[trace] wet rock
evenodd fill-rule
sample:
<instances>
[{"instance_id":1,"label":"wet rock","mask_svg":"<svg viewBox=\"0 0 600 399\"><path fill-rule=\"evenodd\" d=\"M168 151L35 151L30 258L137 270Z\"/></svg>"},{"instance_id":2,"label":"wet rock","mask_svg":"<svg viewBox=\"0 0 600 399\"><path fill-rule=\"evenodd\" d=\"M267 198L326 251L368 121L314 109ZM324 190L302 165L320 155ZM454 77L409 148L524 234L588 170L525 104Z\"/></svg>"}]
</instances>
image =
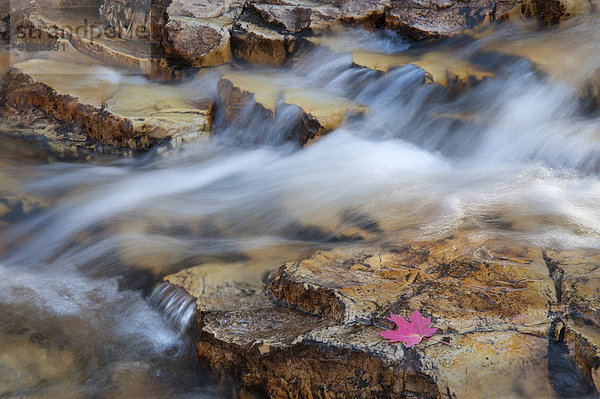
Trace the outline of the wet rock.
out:
<instances>
[{"instance_id":1,"label":"wet rock","mask_svg":"<svg viewBox=\"0 0 600 399\"><path fill-rule=\"evenodd\" d=\"M407 246L376 249L348 248L319 252L309 258L283 266L271 280L267 292L256 280L250 291L241 289L247 282L233 274L227 289L232 295L230 303L223 301L218 289L207 289L210 275L224 275L218 270L195 268L166 279L196 298L200 339L195 350L199 359L208 362L218 375L234 377L245 386L259 388L272 397L464 397L510 397L518 395L552 397L553 391L548 379L548 336L551 320L547 310L558 301L542 251L492 241L474 242L456 238ZM408 350L401 344L388 344L377 333L390 326L385 320L389 310L403 314L417 308L433 317L433 323L442 330L432 339ZM271 299L269 292L274 293L278 301ZM436 340L451 342L452 347Z\"/></svg>"},{"instance_id":2,"label":"wet rock","mask_svg":"<svg viewBox=\"0 0 600 399\"><path fill-rule=\"evenodd\" d=\"M224 75L218 85L218 94L224 109L226 120L231 122L244 116L244 112L259 112L268 118L274 119L282 106L292 106L299 110L296 130L300 144L305 145L338 128L349 117L360 117L368 112L368 108L344 98L331 95L316 89L285 88L277 83L277 78L267 75L256 74L252 75L231 72Z\"/></svg>"},{"instance_id":3,"label":"wet rock","mask_svg":"<svg viewBox=\"0 0 600 399\"><path fill-rule=\"evenodd\" d=\"M233 54L236 59L252 64L278 66L282 66L286 61L289 55L293 50L295 39L293 36L282 35L276 31L265 28L252 23L240 22L233 31L231 36Z\"/></svg>"},{"instance_id":4,"label":"wet rock","mask_svg":"<svg viewBox=\"0 0 600 399\"><path fill-rule=\"evenodd\" d=\"M63 397L67 398L76 397L73 393L81 382L82 376L81 369L74 349L65 342L61 342L60 337L54 337L42 331L36 331L30 328L23 322L3 316L2 330L0 330L0 382L0 396L9 398L14 397L27 397L36 398Z\"/></svg>"},{"instance_id":5,"label":"wet rock","mask_svg":"<svg viewBox=\"0 0 600 399\"><path fill-rule=\"evenodd\" d=\"M417 244L374 253L337 251L318 253L311 258L282 267L270 287L274 294L289 305L305 311L333 318L339 322L371 321L387 316L392 309L422 309L433 315L436 325L442 329L459 332L512 330L542 336L547 334L551 321L547 315L550 304L556 302L553 283L549 276L541 251L532 249L496 246L493 242L482 244L479 248L466 246L459 241L448 240L436 243Z\"/></svg>"},{"instance_id":6,"label":"wet rock","mask_svg":"<svg viewBox=\"0 0 600 399\"><path fill-rule=\"evenodd\" d=\"M451 0L393 0L392 5L386 16L386 27L401 32L411 38L417 40L429 38L436 38L449 36L470 28L496 17L497 7L494 3L486 1L477 1L463 2ZM519 2L510 0L506 2L514 6Z\"/></svg>"},{"instance_id":7,"label":"wet rock","mask_svg":"<svg viewBox=\"0 0 600 399\"><path fill-rule=\"evenodd\" d=\"M231 374L245 386L262 388L270 397L308 397L312 395L323 397L376 397L380 396L397 397L402 393L412 390L416 392L436 392L431 379L409 369L397 371L379 359L376 354L384 352L390 357L395 355L394 347L385 348L380 342L378 348L371 347L369 352L365 350L372 341L363 346L362 341L366 337L376 338L376 331L341 331L327 328L327 323L318 318L288 309L271 307L257 310L207 314L203 319L201 337L196 348L197 358L207 362L213 369ZM403 356L401 348L398 355Z\"/></svg>"},{"instance_id":8,"label":"wet rock","mask_svg":"<svg viewBox=\"0 0 600 399\"><path fill-rule=\"evenodd\" d=\"M564 326L559 333L569 349L571 356L580 370L593 381L596 389L600 391L600 324L599 320L600 310L600 252L596 250L571 250L569 251L548 251L546 255L548 264L553 272L557 283L557 291L559 295L559 305L555 310L564 318Z\"/></svg>"},{"instance_id":9,"label":"wet rock","mask_svg":"<svg viewBox=\"0 0 600 399\"><path fill-rule=\"evenodd\" d=\"M551 83L563 82L573 88L588 108L593 109L600 103L600 61L596 55L600 48L597 41L581 41L576 38L585 29L596 24L594 17L579 17L565 22L556 28L554 32L542 32L535 35L526 36L518 40L512 40L508 38L500 38L486 42L483 47L485 51L522 58L530 61L535 69L546 76ZM578 59L578 65L574 65L572 59ZM563 54L558 59L555 54Z\"/></svg>"},{"instance_id":10,"label":"wet rock","mask_svg":"<svg viewBox=\"0 0 600 399\"><path fill-rule=\"evenodd\" d=\"M31 60L16 65L11 71L5 103L5 107L14 112L38 107L52 117L63 122L74 124L82 129L93 139L105 144L137 151L148 149L151 145L161 142L168 142L176 146L184 141L193 141L207 137L210 131L212 118L212 102L185 100L177 89L159 85L148 85L123 84L118 81L102 81L102 76L108 72L97 65L60 63L50 60ZM99 86L100 90L85 83L95 79L100 79ZM90 75L95 68L99 75Z\"/></svg>"},{"instance_id":11,"label":"wet rock","mask_svg":"<svg viewBox=\"0 0 600 399\"><path fill-rule=\"evenodd\" d=\"M451 54L442 52L428 52L422 55L410 54L390 55L374 53L362 51L353 52L353 64L386 73L391 69L411 64L417 66L425 72L425 76L426 82L439 84L445 87L456 89L465 88L475 83L480 82L486 78L494 77L494 73L486 71L479 67L467 61L457 58Z\"/></svg>"},{"instance_id":12,"label":"wet rock","mask_svg":"<svg viewBox=\"0 0 600 399\"><path fill-rule=\"evenodd\" d=\"M268 262L251 264L236 262L232 263L210 263L188 268L166 277L164 281L174 286L181 288L195 299L198 311L202 313L216 311L234 311L239 309L254 310L271 305L267 296L263 295L264 281L264 276L270 272L274 271L276 267Z\"/></svg>"}]
</instances>

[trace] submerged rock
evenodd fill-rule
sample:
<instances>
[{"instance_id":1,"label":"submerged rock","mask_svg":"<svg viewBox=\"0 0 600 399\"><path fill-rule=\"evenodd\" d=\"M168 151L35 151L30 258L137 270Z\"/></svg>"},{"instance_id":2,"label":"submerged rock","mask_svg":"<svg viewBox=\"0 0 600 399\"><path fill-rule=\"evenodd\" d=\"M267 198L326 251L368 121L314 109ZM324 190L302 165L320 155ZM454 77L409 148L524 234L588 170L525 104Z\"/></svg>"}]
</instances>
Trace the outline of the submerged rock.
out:
<instances>
[{"instance_id":1,"label":"submerged rock","mask_svg":"<svg viewBox=\"0 0 600 399\"><path fill-rule=\"evenodd\" d=\"M585 30L596 26L596 17L582 17L566 22L556 29L548 32L539 32L534 35L526 35L517 39L502 36L484 43L483 50L492 53L497 53L522 58L530 61L536 70L547 76L552 83L565 83L575 90L581 99L591 108L597 107L600 102L600 60L596 55L600 49L597 40L581 41L580 36ZM558 53L562 57L556 57ZM572 62L577 59L577 63Z\"/></svg>"},{"instance_id":2,"label":"submerged rock","mask_svg":"<svg viewBox=\"0 0 600 399\"><path fill-rule=\"evenodd\" d=\"M64 333L48 329L49 331L34 329L18 318L11 318L9 311L5 309L5 313L2 317L2 327L0 331L0 350L2 354L0 358L0 397L21 397L25 396L33 398L63 397L67 398L76 397L71 393L76 391L84 377L81 363L77 357L76 351L64 337Z\"/></svg>"}]
</instances>

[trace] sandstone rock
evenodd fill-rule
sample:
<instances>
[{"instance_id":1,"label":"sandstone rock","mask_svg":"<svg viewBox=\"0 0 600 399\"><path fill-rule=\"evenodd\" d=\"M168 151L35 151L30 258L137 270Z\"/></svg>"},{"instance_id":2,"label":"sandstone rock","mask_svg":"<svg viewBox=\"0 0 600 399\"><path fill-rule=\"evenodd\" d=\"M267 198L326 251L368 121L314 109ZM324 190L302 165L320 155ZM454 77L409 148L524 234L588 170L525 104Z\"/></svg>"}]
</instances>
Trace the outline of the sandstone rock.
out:
<instances>
[{"instance_id":1,"label":"sandstone rock","mask_svg":"<svg viewBox=\"0 0 600 399\"><path fill-rule=\"evenodd\" d=\"M493 242L469 242L457 238L441 241L415 244L408 247L373 249L347 248L321 252L302 261L283 266L271 281L270 288L281 302L272 302L257 279L250 285L234 272L200 267L181 272L166 279L197 299L199 339L196 349L197 356L208 363L217 373L233 376L245 386L259 388L272 397L343 397L354 398L377 397L479 397L502 398L519 396L534 397L552 397L554 393L549 382L547 338L551 319L548 315L549 306L556 303L554 284L541 251ZM387 311L406 312L416 308L432 315L434 324L444 330L433 338L451 341L452 347L431 339L410 349L383 341L379 335ZM224 301L219 292L224 283L206 283L212 275L230 282L223 288L234 296L230 302Z\"/></svg>"},{"instance_id":2,"label":"sandstone rock","mask_svg":"<svg viewBox=\"0 0 600 399\"><path fill-rule=\"evenodd\" d=\"M211 128L212 108L212 101L200 102L182 99L182 94L178 89L162 85L148 85L123 84L116 80L105 79L110 70L91 64L67 64L49 60L30 60L16 65L11 71L5 103L9 107L15 110L38 107L54 118L67 123L72 123L84 129L91 138L106 144L133 150L144 150L154 143L167 140L177 144L182 140L193 141L207 136ZM97 87L89 83L99 79L100 81ZM95 69L97 74L91 75Z\"/></svg>"},{"instance_id":3,"label":"sandstone rock","mask_svg":"<svg viewBox=\"0 0 600 399\"><path fill-rule=\"evenodd\" d=\"M282 66L286 61L294 46L295 37L283 35L275 31L261 27L252 23L240 22L233 31L231 39L233 54L236 59L252 64L278 66Z\"/></svg>"},{"instance_id":4,"label":"sandstone rock","mask_svg":"<svg viewBox=\"0 0 600 399\"><path fill-rule=\"evenodd\" d=\"M152 7L150 0L104 0L99 10L101 21L107 24L114 31L119 33L120 37L138 39L142 37L149 38L151 30L151 23L150 19L151 15Z\"/></svg>"},{"instance_id":5,"label":"sandstone rock","mask_svg":"<svg viewBox=\"0 0 600 399\"><path fill-rule=\"evenodd\" d=\"M23 50L14 55L21 59L35 57L48 52L64 55L83 54L102 61L106 65L125 68L130 72L156 76L167 75L173 72L162 51L151 43L148 33L142 29L128 32L121 30L106 30L103 23L98 19L97 12L93 9L83 8L75 14L66 9L52 6L52 0L33 0L11 10L10 26L13 32L19 32L11 37L13 47Z\"/></svg>"},{"instance_id":6,"label":"sandstone rock","mask_svg":"<svg viewBox=\"0 0 600 399\"><path fill-rule=\"evenodd\" d=\"M374 253L334 251L318 253L314 257L282 267L271 286L273 293L288 304L305 311L333 318L339 322L371 321L387 316L392 309L420 309L432 314L437 326L443 329L463 333L471 331L511 330L543 336L547 334L551 321L547 315L550 304L556 302L553 283L549 276L541 251L524 248L497 247L492 243L485 243L477 248L469 248L456 241L450 240L432 244L420 244ZM472 309L477 309L477 315L472 315Z\"/></svg>"},{"instance_id":7,"label":"sandstone rock","mask_svg":"<svg viewBox=\"0 0 600 399\"><path fill-rule=\"evenodd\" d=\"M567 251L549 251L545 254L555 276L559 301L559 305L556 309L563 317L565 321L562 338L567 345L576 364L594 383L595 387L600 391L600 324L599 320L600 310L600 251L594 250L571 250Z\"/></svg>"},{"instance_id":8,"label":"sandstone rock","mask_svg":"<svg viewBox=\"0 0 600 399\"><path fill-rule=\"evenodd\" d=\"M382 341L378 334L380 329L359 325L331 326L298 312L294 313L286 309L266 309L252 311L218 312L208 314L203 320L201 337L196 349L198 357L218 370L227 370L247 386L262 387L270 397L345 397L353 398L382 397L400 398L405 397L435 398L440 397L481 397L498 398L515 397L518 391L529 397L552 397L552 390L547 381L547 363L539 360L547 356L545 339L513 332L491 333L474 333L456 337L453 348L438 344L424 344L413 349L406 349L399 345L390 345Z\"/></svg>"},{"instance_id":9,"label":"sandstone rock","mask_svg":"<svg viewBox=\"0 0 600 399\"><path fill-rule=\"evenodd\" d=\"M257 105L254 108L266 118L273 119L275 114L280 93L280 87L276 85L270 84L268 80L255 75L245 75L237 73L226 73L218 83L218 92L219 98L224 107L225 119L227 123L231 123L242 116L243 109L254 103Z\"/></svg>"},{"instance_id":10,"label":"sandstone rock","mask_svg":"<svg viewBox=\"0 0 600 399\"><path fill-rule=\"evenodd\" d=\"M595 10L598 6L597 0L553 0L549 1L543 0L529 0L524 2L521 7L516 7L510 14L510 18L517 16L531 17L539 20L547 25L560 23L560 22L573 17L589 13Z\"/></svg>"},{"instance_id":11,"label":"sandstone rock","mask_svg":"<svg viewBox=\"0 0 600 399\"><path fill-rule=\"evenodd\" d=\"M229 24L239 17L245 4L245 0L173 0L170 4L168 10L168 16L183 16L193 18L202 18L207 19L211 18L226 17L230 19Z\"/></svg>"},{"instance_id":12,"label":"sandstone rock","mask_svg":"<svg viewBox=\"0 0 600 399\"><path fill-rule=\"evenodd\" d=\"M248 264L249 263L209 263L185 269L167 277L163 280L173 286L181 288L195 299L198 311L202 313L218 311L233 311L241 309L250 310L256 310L270 305L270 301L263 293L265 275L275 270L276 266L269 262Z\"/></svg>"},{"instance_id":13,"label":"sandstone rock","mask_svg":"<svg viewBox=\"0 0 600 399\"><path fill-rule=\"evenodd\" d=\"M315 89L286 88L277 83L277 78L268 75L258 74L247 75L231 72L224 75L218 85L218 93L225 110L226 121L230 122L240 118L244 110L248 111L248 107L273 120L276 116L280 99L283 105L288 105L299 108L300 113L297 128L300 144L305 145L338 128L348 117L359 117L369 111L366 106L357 104L347 99L327 94Z\"/></svg>"},{"instance_id":14,"label":"sandstone rock","mask_svg":"<svg viewBox=\"0 0 600 399\"><path fill-rule=\"evenodd\" d=\"M361 117L368 112L368 108L343 98L307 89L285 89L283 92L283 103L298 107L301 111L299 126L300 143L304 145L312 142L324 135L340 127L347 118Z\"/></svg>"},{"instance_id":15,"label":"sandstone rock","mask_svg":"<svg viewBox=\"0 0 600 399\"><path fill-rule=\"evenodd\" d=\"M208 19L204 20L185 17L170 17L169 21L165 27L165 38L164 43L166 54L173 59L180 59L186 61L191 66L196 67L217 66L231 61L232 59L229 26L218 23L218 20Z\"/></svg>"},{"instance_id":16,"label":"sandstone rock","mask_svg":"<svg viewBox=\"0 0 600 399\"><path fill-rule=\"evenodd\" d=\"M353 63L359 66L386 73L391 69L410 64L417 66L425 72L426 82L439 84L445 87L460 88L464 88L474 83L479 82L486 78L494 77L493 73L484 70L464 60L457 58L451 54L442 52L428 52L422 55L405 54L393 55L381 54L361 51L357 51L353 53Z\"/></svg>"},{"instance_id":17,"label":"sandstone rock","mask_svg":"<svg viewBox=\"0 0 600 399\"><path fill-rule=\"evenodd\" d=\"M237 0L218 1L210 0L195 0L191 2L180 0L175 0L165 9L164 13L167 17L163 20L162 39L166 54L174 60L179 60L190 66L199 67L220 65L232 61L230 33L234 23L242 12L243 1ZM157 27L152 30L160 29Z\"/></svg>"},{"instance_id":18,"label":"sandstone rock","mask_svg":"<svg viewBox=\"0 0 600 399\"><path fill-rule=\"evenodd\" d=\"M347 0L336 2L325 2L331 4L325 4L309 0L295 1L280 0L276 1L250 2L247 9L265 24L286 33L295 34L305 32L315 33L333 30L342 25L375 25L381 20L389 4L388 0L371 0L367 1Z\"/></svg>"},{"instance_id":19,"label":"sandstone rock","mask_svg":"<svg viewBox=\"0 0 600 399\"><path fill-rule=\"evenodd\" d=\"M419 39L446 37L474 27L486 21L501 19L518 4L520 0L507 0L496 2L492 2L484 0L478 0L466 2L451 0L392 0L392 5L386 16L386 27L399 31L413 39Z\"/></svg>"},{"instance_id":20,"label":"sandstone rock","mask_svg":"<svg viewBox=\"0 0 600 399\"><path fill-rule=\"evenodd\" d=\"M392 0L391 7L387 12L385 21L388 28L396 30L415 40L445 37L451 36L464 31L486 23L508 19L531 18L539 20L546 24L555 24L566 19L591 12L595 8L594 1L586 0L503 0L499 1L479 0L470 1L448 0Z\"/></svg>"}]
</instances>

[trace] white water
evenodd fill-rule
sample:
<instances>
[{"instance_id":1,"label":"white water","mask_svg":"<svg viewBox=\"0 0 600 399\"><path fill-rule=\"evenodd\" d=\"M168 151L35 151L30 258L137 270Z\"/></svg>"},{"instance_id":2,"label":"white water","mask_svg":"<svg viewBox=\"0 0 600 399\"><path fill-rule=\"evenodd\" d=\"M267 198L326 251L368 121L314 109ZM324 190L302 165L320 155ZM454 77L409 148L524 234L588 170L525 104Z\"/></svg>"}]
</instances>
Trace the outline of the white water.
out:
<instances>
[{"instance_id":1,"label":"white water","mask_svg":"<svg viewBox=\"0 0 600 399\"><path fill-rule=\"evenodd\" d=\"M290 70L272 72L279 83L297 87L316 87L370 106L369 116L361 121L353 121L303 150L283 140L294 112L282 113L274 126L249 114L237 127L221 126L213 144L191 145L177 156L85 164L49 163L20 159L17 165L9 153L1 153L0 173L19 182L1 191L11 195L32 194L50 203L48 207L14 219L0 233L0 248L5 248L0 265L0 302L4 319L24 319L33 331L56 325L76 352L85 377L75 378L76 392L107 394L113 386L127 398L128 386L148 378L158 390L135 391L148 397L183 395L209 397L215 394L183 354L193 352L184 333L193 315L190 300L159 285L148 300L138 291L149 292L159 277L187 267L209 262L253 261L266 250L274 267L310 248L343 244L357 227L374 243L440 236L463 229L479 235L513 238L544 247L600 247L600 117L587 111L569 82L551 80L536 72L527 61L507 58L492 64L498 76L455 96L434 85L422 85L423 72L412 65L382 75L352 66L349 54L318 48ZM381 36L356 32L335 42L334 49L367 48L389 53L404 51L408 45L387 32ZM588 52L600 50L599 24L593 19L549 36L549 40L573 40ZM445 44L464 57L482 56L482 47L499 38L506 41L518 34L505 30L480 41ZM600 57L572 60L573 76L600 68ZM217 81L187 82L187 89L213 90ZM133 369L125 381L118 380L114 371L124 364ZM73 393L73 386L57 384L43 392ZM447 116L458 114L470 114L470 122ZM520 33L522 40L537 36L533 33Z\"/></svg>"}]
</instances>

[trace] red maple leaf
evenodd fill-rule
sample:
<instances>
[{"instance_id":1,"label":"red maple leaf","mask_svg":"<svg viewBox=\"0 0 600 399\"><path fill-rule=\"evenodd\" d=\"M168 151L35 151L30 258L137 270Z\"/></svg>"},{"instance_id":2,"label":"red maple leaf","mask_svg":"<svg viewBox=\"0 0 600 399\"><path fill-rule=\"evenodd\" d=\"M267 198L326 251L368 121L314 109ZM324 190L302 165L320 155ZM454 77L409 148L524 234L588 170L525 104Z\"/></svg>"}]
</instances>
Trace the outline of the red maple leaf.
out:
<instances>
[{"instance_id":1,"label":"red maple leaf","mask_svg":"<svg viewBox=\"0 0 600 399\"><path fill-rule=\"evenodd\" d=\"M412 315L409 316L409 322L403 317L391 313L389 320L393 322L398 326L397 330L388 329L379 333L383 338L388 339L390 343L397 342L405 342L407 348L411 347L421 342L425 338L431 337L437 330L437 328L430 328L431 318L424 318L418 310L415 310Z\"/></svg>"}]
</instances>

